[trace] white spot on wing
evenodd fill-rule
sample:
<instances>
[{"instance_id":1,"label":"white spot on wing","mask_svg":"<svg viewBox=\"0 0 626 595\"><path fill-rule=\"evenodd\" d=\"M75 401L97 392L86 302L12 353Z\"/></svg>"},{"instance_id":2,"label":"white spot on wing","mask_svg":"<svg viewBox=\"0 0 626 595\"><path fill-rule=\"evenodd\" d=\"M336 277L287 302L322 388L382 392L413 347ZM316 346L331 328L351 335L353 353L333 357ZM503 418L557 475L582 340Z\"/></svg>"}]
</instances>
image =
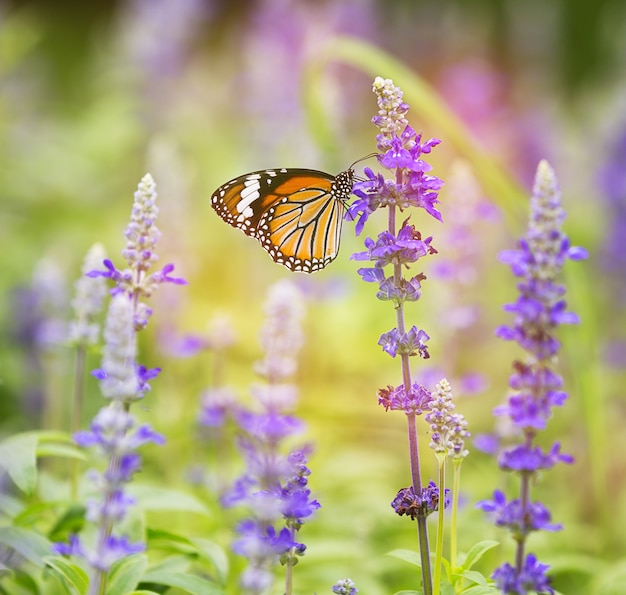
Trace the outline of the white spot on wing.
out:
<instances>
[{"instance_id":1,"label":"white spot on wing","mask_svg":"<svg viewBox=\"0 0 626 595\"><path fill-rule=\"evenodd\" d=\"M241 200L236 204L236 209L239 213L243 213L245 217L249 217L253 214L249 206L260 197L258 180L247 180L245 183L246 187L241 191ZM249 211L249 216L244 213Z\"/></svg>"}]
</instances>

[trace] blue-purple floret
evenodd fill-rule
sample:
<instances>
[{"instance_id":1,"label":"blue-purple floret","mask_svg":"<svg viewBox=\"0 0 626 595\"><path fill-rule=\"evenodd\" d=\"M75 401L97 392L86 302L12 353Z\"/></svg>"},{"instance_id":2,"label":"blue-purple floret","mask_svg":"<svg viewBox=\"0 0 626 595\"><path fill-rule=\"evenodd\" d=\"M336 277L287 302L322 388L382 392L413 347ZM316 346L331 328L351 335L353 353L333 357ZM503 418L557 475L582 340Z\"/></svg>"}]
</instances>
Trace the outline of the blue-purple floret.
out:
<instances>
[{"instance_id":1,"label":"blue-purple floret","mask_svg":"<svg viewBox=\"0 0 626 595\"><path fill-rule=\"evenodd\" d=\"M494 522L497 526L509 528L516 539L526 536L532 531L542 530L557 531L562 529L562 525L552 523L550 513L542 503L536 502L529 505L525 511L522 507L520 499L507 501L504 493L499 490L494 490L493 499L480 502L477 506L483 510L493 514L495 518Z\"/></svg>"},{"instance_id":2,"label":"blue-purple floret","mask_svg":"<svg viewBox=\"0 0 626 595\"><path fill-rule=\"evenodd\" d=\"M422 488L420 496L416 496L413 486L401 489L390 505L399 516L408 515L413 521L419 516L426 517L439 509L440 496L439 489L433 481L430 481L427 487ZM444 493L444 508L448 507L450 503L450 490L446 489Z\"/></svg>"},{"instance_id":3,"label":"blue-purple floret","mask_svg":"<svg viewBox=\"0 0 626 595\"><path fill-rule=\"evenodd\" d=\"M516 568L506 563L495 571L493 575L496 585L504 595L526 595L530 592L535 592L543 594L554 595L554 590L550 585L549 578L545 575L550 566L539 563L535 555L531 553L526 558L523 566L519 572Z\"/></svg>"},{"instance_id":4,"label":"blue-purple floret","mask_svg":"<svg viewBox=\"0 0 626 595\"><path fill-rule=\"evenodd\" d=\"M426 343L430 338L426 332L413 325L407 332L402 333L396 328L383 334L379 339L378 343L383 349L387 353L393 357L397 355L404 355L413 356L418 355L426 360L430 357Z\"/></svg>"}]
</instances>

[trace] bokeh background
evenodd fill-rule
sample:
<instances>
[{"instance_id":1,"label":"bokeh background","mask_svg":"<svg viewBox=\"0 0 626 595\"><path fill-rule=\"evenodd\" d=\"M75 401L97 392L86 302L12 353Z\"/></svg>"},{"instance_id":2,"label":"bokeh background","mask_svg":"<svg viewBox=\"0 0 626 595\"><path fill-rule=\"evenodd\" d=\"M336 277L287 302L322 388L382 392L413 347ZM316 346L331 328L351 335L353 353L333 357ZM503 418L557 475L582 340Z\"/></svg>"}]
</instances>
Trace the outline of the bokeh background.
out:
<instances>
[{"instance_id":1,"label":"bokeh background","mask_svg":"<svg viewBox=\"0 0 626 595\"><path fill-rule=\"evenodd\" d=\"M204 389L215 381L211 352L181 358L175 347L185 335L207 333L215 316L227 316L238 339L228 351L222 379L245 395L260 351L258 336L266 290L284 277L299 285L307 299L306 341L297 378L301 393L298 412L308 425L306 440L315 446L311 486L324 508L301 532L309 551L296 570L296 593L326 592L339 577L350 576L366 594L385 594L414 586L414 569L384 554L397 547L416 548L415 527L393 515L388 503L409 481L404 418L376 406L376 388L400 382L399 363L379 351L377 337L395 324L391 307L374 299L375 288L360 282L350 255L363 245L346 223L339 257L328 269L310 276L293 274L272 262L256 242L222 223L208 204L213 189L236 175L265 167L308 167L336 173L375 149L373 77L390 77L405 90L413 127L443 141L432 155L433 172L447 182L440 196L444 225L414 214L414 223L433 238L439 254L424 261L424 299L408 308L408 320L431 334L431 360L415 362L414 373L430 382L446 375L474 435L503 432L490 412L506 397L510 363L520 352L494 337L494 328L508 321L501 305L515 298L515 281L496 255L523 233L534 172L540 158L548 159L560 179L571 241L590 250L589 261L567 265L568 302L583 324L562 330L563 349L560 365L571 400L552 419L542 443L560 440L577 462L546 473L533 490L565 530L531 537L529 547L554 568L555 587L568 594L626 592L626 495L624 366L626 362L626 250L626 4L622 1L394 0L238 0L0 1L0 436L37 428L69 430L72 351L64 345L74 282L89 246L101 241L118 266L134 190L146 171L153 175L160 195L161 263L173 263L190 286L161 288L151 302L156 314L141 339L142 361L164 370L137 414L168 436L167 447L147 450L144 484L178 486L211 504L215 462L196 421ZM465 549L487 536L504 542L480 566L485 574L512 554L510 539L473 508L476 501L515 484L498 472L494 459L470 446L473 452L464 465L460 546ZM199 519L191 513L175 516L179 531L209 537L227 547L232 536L221 515ZM83 424L103 405L94 379L89 384ZM436 473L422 425L425 477ZM365 233L373 236L382 229L383 219L371 218ZM242 562L233 558L230 592L236 593L236 570ZM235 457L220 472L232 477L239 467ZM91 353L90 367L98 366L98 353Z\"/></svg>"}]
</instances>

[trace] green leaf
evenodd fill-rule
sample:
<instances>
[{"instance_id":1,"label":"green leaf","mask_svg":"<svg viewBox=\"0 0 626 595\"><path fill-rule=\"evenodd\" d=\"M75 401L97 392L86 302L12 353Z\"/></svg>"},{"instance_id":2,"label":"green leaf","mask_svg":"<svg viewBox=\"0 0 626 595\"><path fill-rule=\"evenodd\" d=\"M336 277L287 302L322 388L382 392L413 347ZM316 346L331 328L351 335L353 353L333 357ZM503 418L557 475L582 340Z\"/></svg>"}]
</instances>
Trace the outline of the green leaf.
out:
<instances>
[{"instance_id":1,"label":"green leaf","mask_svg":"<svg viewBox=\"0 0 626 595\"><path fill-rule=\"evenodd\" d=\"M424 595L424 593L422 590L418 591L414 590L402 590L395 593L393 594L396 595Z\"/></svg>"},{"instance_id":2,"label":"green leaf","mask_svg":"<svg viewBox=\"0 0 626 595\"><path fill-rule=\"evenodd\" d=\"M79 533L84 525L86 509L84 505L71 504L51 529L48 534L49 539L54 542L67 540L69 535L73 533Z\"/></svg>"},{"instance_id":3,"label":"green leaf","mask_svg":"<svg viewBox=\"0 0 626 595\"><path fill-rule=\"evenodd\" d=\"M488 581L486 577L482 573L475 571L468 571L463 572L458 575L478 585L484 586L488 585Z\"/></svg>"},{"instance_id":4,"label":"green leaf","mask_svg":"<svg viewBox=\"0 0 626 595\"><path fill-rule=\"evenodd\" d=\"M40 443L37 449L37 456L41 457L54 456L80 460L82 461L86 460L85 453L77 446L73 444L44 443Z\"/></svg>"},{"instance_id":5,"label":"green leaf","mask_svg":"<svg viewBox=\"0 0 626 595\"><path fill-rule=\"evenodd\" d=\"M82 568L60 556L50 556L44 560L49 571L58 577L62 584L66 585L69 583L73 590L67 592L76 593L83 595L86 593L89 581L87 573Z\"/></svg>"},{"instance_id":6,"label":"green leaf","mask_svg":"<svg viewBox=\"0 0 626 595\"><path fill-rule=\"evenodd\" d=\"M42 569L45 565L44 558L50 554L52 544L38 533L34 531L18 527L0 527L0 544L4 545L16 551L29 561Z\"/></svg>"},{"instance_id":7,"label":"green leaf","mask_svg":"<svg viewBox=\"0 0 626 595\"><path fill-rule=\"evenodd\" d=\"M201 538L192 538L190 541L197 547L199 552L212 564L216 572L216 577L222 584L225 583L228 575L229 565L228 556L222 547L215 543L207 539Z\"/></svg>"},{"instance_id":8,"label":"green leaf","mask_svg":"<svg viewBox=\"0 0 626 595\"><path fill-rule=\"evenodd\" d=\"M495 587L487 586L473 586L461 592L464 595L500 595L501 591Z\"/></svg>"},{"instance_id":9,"label":"green leaf","mask_svg":"<svg viewBox=\"0 0 626 595\"><path fill-rule=\"evenodd\" d=\"M139 582L143 580L144 574L148 564L148 560L146 554L135 554L124 558L118 561L111 567L107 584L107 595L125 595L130 591L136 588Z\"/></svg>"},{"instance_id":10,"label":"green leaf","mask_svg":"<svg viewBox=\"0 0 626 595\"><path fill-rule=\"evenodd\" d=\"M128 595L162 595L158 593L150 590L136 590L138 591L134 591Z\"/></svg>"},{"instance_id":11,"label":"green leaf","mask_svg":"<svg viewBox=\"0 0 626 595\"><path fill-rule=\"evenodd\" d=\"M189 538L167 531L159 529L149 529L147 533L149 547L154 547L196 556L209 562L215 570L216 577L220 583L224 583L228 574L229 565L228 562L228 557L223 548L217 544L207 539L201 538Z\"/></svg>"},{"instance_id":12,"label":"green leaf","mask_svg":"<svg viewBox=\"0 0 626 595\"><path fill-rule=\"evenodd\" d=\"M190 494L183 492L159 487L137 484L133 484L128 487L128 492L137 499L143 510L164 511L168 510L173 511L177 511L192 512L204 515L209 516L210 512L204 503Z\"/></svg>"},{"instance_id":13,"label":"green leaf","mask_svg":"<svg viewBox=\"0 0 626 595\"><path fill-rule=\"evenodd\" d=\"M0 511L2 511L3 516L7 517L11 519L15 518L24 508L24 503L19 499L9 495L0 493Z\"/></svg>"},{"instance_id":14,"label":"green leaf","mask_svg":"<svg viewBox=\"0 0 626 595\"><path fill-rule=\"evenodd\" d=\"M159 561L157 565L153 566L149 572L154 572L179 573L183 574L187 573L191 565L191 559L187 556L179 555L177 556L170 556Z\"/></svg>"},{"instance_id":15,"label":"green leaf","mask_svg":"<svg viewBox=\"0 0 626 595\"><path fill-rule=\"evenodd\" d=\"M482 557L487 551L499 545L499 542L491 540L485 540L474 545L467 554L464 562L462 568L468 570L472 568Z\"/></svg>"},{"instance_id":16,"label":"green leaf","mask_svg":"<svg viewBox=\"0 0 626 595\"><path fill-rule=\"evenodd\" d=\"M0 443L0 467L4 469L18 488L27 495L32 495L35 489L37 478L36 455L36 451L39 439L35 433L30 432L11 436Z\"/></svg>"},{"instance_id":17,"label":"green leaf","mask_svg":"<svg viewBox=\"0 0 626 595\"><path fill-rule=\"evenodd\" d=\"M43 595L39 585L33 576L25 572L19 571L15 571L8 585L2 585L6 588L5 593L12 595Z\"/></svg>"},{"instance_id":18,"label":"green leaf","mask_svg":"<svg viewBox=\"0 0 626 595\"><path fill-rule=\"evenodd\" d=\"M170 572L156 570L146 573L141 582L162 584L172 587L176 587L193 595L223 595L223 590L211 582L203 578L196 576L182 573Z\"/></svg>"},{"instance_id":19,"label":"green leaf","mask_svg":"<svg viewBox=\"0 0 626 595\"><path fill-rule=\"evenodd\" d=\"M412 550L402 549L396 549L386 553L386 555L392 557L405 561L417 567L421 568L421 559L419 553Z\"/></svg>"}]
</instances>

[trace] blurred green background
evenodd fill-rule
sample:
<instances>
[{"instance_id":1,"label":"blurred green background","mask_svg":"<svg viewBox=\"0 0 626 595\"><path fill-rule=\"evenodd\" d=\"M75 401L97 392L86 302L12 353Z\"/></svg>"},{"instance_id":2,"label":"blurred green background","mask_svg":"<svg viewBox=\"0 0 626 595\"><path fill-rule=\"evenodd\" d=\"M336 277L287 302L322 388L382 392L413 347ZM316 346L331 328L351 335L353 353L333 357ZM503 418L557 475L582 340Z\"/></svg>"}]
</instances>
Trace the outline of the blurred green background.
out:
<instances>
[{"instance_id":1,"label":"blurred green background","mask_svg":"<svg viewBox=\"0 0 626 595\"><path fill-rule=\"evenodd\" d=\"M162 264L172 262L189 287L162 287L152 300L155 316L141 339L142 363L164 369L137 414L168 436L167 447L148 449L142 482L188 488L188 475L199 464L210 477L212 463L195 424L203 390L213 382L211 353L185 359L172 356L174 342L187 333L204 334L217 312L230 316L239 339L229 353L223 379L245 395L259 354L258 337L266 288L281 278L293 279L307 296L306 342L297 379L301 394L298 412L309 425L307 439L315 445L311 486L324 508L301 532L309 552L296 571L296 593L323 592L340 577L350 576L365 593L376 594L414 586L414 570L384 554L395 547L416 548L415 528L393 515L388 503L409 481L404 418L376 406L376 388L400 383L399 363L379 351L378 336L395 325L393 308L374 299L374 288L359 281L351 255L363 245L346 223L339 258L324 271L305 277L275 265L257 243L225 225L209 207L213 189L236 175L265 167L309 167L336 173L375 149L373 76L390 77L405 90L412 127L443 140L430 158L435 174L447 181L440 197L444 225L415 212L414 224L433 238L439 255L424 260L424 299L408 308L407 319L431 334L431 361L414 363L415 375L450 379L474 436L495 431L492 409L506 397L510 365L519 349L494 338L493 329L509 321L501 306L515 298L515 281L496 255L524 232L533 174L540 158L547 158L560 178L571 241L590 250L590 260L567 265L568 303L582 317L582 325L561 330L564 348L559 366L571 398L541 438L545 446L558 439L577 462L542 476L533 491L566 527L561 533L533 535L528 546L555 570L555 587L568 594L625 592L626 498L624 367L626 357L623 305L626 294L626 3L620 1L386 0L288 1L166 0L0 2L0 436L35 428L69 429L72 353L63 344L73 288L84 255L94 242L102 242L118 267L134 190L145 172L153 174L159 193ZM474 450L465 464L460 546L465 549L481 538L502 539L503 547L484 561L485 574L511 554L511 540L472 506L497 488L516 487L491 458ZM218 521L181 516L179 530L215 538L228 548L231 530ZM89 382L84 425L103 403L94 380ZM423 425L424 477L435 476ZM385 221L373 216L364 233L374 237ZM204 488L189 488L210 501Z\"/></svg>"}]
</instances>

